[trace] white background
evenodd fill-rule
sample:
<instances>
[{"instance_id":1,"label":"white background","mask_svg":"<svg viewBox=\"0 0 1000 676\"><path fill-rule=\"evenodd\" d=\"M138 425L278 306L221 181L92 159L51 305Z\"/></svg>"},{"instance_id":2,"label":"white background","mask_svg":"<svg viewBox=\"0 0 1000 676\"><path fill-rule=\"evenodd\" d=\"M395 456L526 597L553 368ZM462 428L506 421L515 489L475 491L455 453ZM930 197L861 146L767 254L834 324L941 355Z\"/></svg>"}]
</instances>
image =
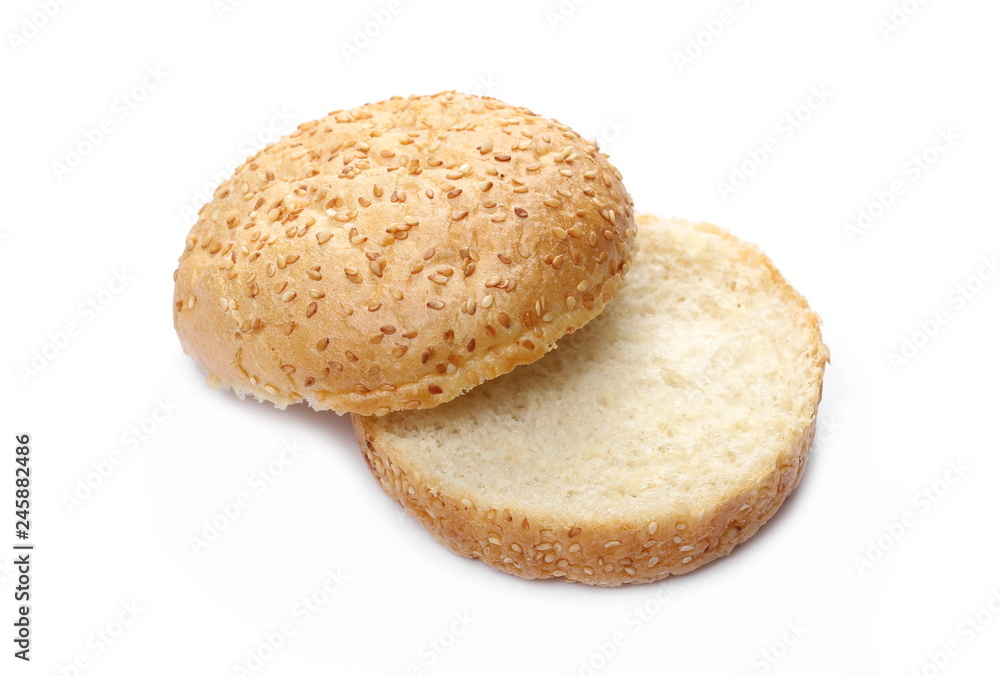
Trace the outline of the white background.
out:
<instances>
[{"instance_id":1,"label":"white background","mask_svg":"<svg viewBox=\"0 0 1000 676\"><path fill-rule=\"evenodd\" d=\"M0 671L4 674L501 674L983 674L1000 664L1000 552L996 540L999 283L982 261L1000 253L997 214L1000 47L996 35L1000 5L982 0L908 3L893 26L891 0L642 3L617 0L476 3L417 0L344 3L248 0L224 11L210 0L151 3L102 0L61 4L49 19L34 0L6 0L1 14L0 267L8 305L4 321L3 449L0 465ZM451 89L492 94L601 138L641 210L716 222L762 247L822 316L831 353L818 441L801 486L773 521L731 556L666 583L608 590L557 582L526 582L446 552L384 496L369 476L346 419L297 407L283 412L205 387L200 371L179 347L171 325L171 274L197 207L236 163L299 122L384 97ZM12 658L15 578L11 567L14 434L33 436L33 648L30 666ZM246 506L209 546L195 553L191 539L239 497ZM300 599L321 588L331 569L345 578L338 588L305 616ZM389 20L366 45L356 37L374 13ZM275 652L261 641L288 621L293 633ZM896 180L898 193L889 208L871 207ZM733 192L720 186L737 172L753 174ZM251 650L269 658L243 673ZM303 450L275 461L293 440ZM859 208L875 216L858 231ZM933 145L942 130L958 139Z\"/></svg>"}]
</instances>

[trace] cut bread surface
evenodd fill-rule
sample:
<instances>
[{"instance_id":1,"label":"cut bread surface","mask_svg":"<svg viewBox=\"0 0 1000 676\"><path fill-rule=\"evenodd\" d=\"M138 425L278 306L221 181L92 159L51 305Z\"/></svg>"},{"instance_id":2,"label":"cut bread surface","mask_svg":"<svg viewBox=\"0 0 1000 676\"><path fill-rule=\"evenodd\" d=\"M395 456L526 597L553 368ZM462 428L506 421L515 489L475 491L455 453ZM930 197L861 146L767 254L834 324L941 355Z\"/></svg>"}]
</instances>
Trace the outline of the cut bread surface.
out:
<instances>
[{"instance_id":1,"label":"cut bread surface","mask_svg":"<svg viewBox=\"0 0 1000 676\"><path fill-rule=\"evenodd\" d=\"M395 413L380 419L355 417L356 430L373 471L385 490L451 549L524 577L557 577L608 585L651 580L690 570L724 554L756 531L797 484L813 432L827 350L821 339L817 317L758 249L711 225L646 217L639 218L640 249L622 292L601 316L560 342L552 354L433 410Z\"/></svg>"}]
</instances>

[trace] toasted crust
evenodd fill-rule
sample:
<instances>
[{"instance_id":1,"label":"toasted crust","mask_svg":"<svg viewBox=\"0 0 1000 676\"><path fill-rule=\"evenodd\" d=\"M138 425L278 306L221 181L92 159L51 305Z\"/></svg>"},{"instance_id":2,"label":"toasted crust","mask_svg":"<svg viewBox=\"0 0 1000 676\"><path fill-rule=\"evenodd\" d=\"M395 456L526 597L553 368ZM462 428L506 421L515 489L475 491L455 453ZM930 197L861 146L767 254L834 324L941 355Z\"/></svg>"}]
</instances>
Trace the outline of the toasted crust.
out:
<instances>
[{"instance_id":1,"label":"toasted crust","mask_svg":"<svg viewBox=\"0 0 1000 676\"><path fill-rule=\"evenodd\" d=\"M591 522L555 523L537 515L481 508L467 498L458 498L411 482L406 470L392 462L391 452L380 448L372 418L354 415L353 426L371 472L386 493L398 503L451 552L470 558L477 558L495 568L526 579L562 578L601 586L654 582L670 575L687 573L731 552L735 547L749 539L777 510L800 481L815 431L815 419L775 470L741 492L733 494L712 513L699 520L684 522L685 530L677 530L677 523L653 521L638 523ZM522 544L529 542L551 545L543 550ZM544 552L560 551L548 561ZM610 551L607 542L621 542Z\"/></svg>"},{"instance_id":2,"label":"toasted crust","mask_svg":"<svg viewBox=\"0 0 1000 676\"><path fill-rule=\"evenodd\" d=\"M446 92L432 96L389 99L303 124L293 133L252 157L219 187L190 233L175 276L174 323L184 349L225 386L281 406L305 400L316 409L381 415L393 410L436 407L480 383L540 358L560 337L594 318L617 292L628 269L635 229L631 201L616 170L595 147L564 125L494 100Z\"/></svg>"},{"instance_id":3,"label":"toasted crust","mask_svg":"<svg viewBox=\"0 0 1000 676\"><path fill-rule=\"evenodd\" d=\"M753 535L773 515L800 480L815 431L815 416L822 392L822 373L829 356L820 334L819 319L763 253L713 225L676 222L671 227L687 227L738 244L736 256L740 265L759 266L767 272L773 291L795 316L810 345L809 400L802 403L803 415L773 459L769 470L747 477L739 487L698 515L678 519L673 505L662 505L661 514L611 519L598 514L579 513L572 520L549 511L519 509L516 504L477 504L475 493L459 494L442 491L440 477L420 475L393 446L395 438L383 420L353 416L354 429L371 471L385 491L450 550L463 556L478 558L500 570L529 579L556 577L604 586L655 581L669 575L688 572L726 554ZM608 435L627 434L627 429L608 419ZM655 224L649 217L639 217L640 229ZM561 443L557 424L552 443Z\"/></svg>"}]
</instances>

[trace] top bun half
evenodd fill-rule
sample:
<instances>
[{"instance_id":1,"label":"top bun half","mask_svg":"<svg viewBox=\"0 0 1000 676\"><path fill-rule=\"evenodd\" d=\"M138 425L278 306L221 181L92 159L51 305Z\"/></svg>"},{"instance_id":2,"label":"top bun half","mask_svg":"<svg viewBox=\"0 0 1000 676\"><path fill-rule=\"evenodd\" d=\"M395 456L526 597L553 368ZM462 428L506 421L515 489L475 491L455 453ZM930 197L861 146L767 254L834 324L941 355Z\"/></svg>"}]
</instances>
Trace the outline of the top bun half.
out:
<instances>
[{"instance_id":1,"label":"top bun half","mask_svg":"<svg viewBox=\"0 0 1000 676\"><path fill-rule=\"evenodd\" d=\"M305 400L315 409L381 415L394 410L432 408L485 381L540 358L558 339L592 320L617 293L630 264L635 236L632 203L618 172L596 146L562 124L492 99L447 92L435 95L393 99L333 113L304 124L239 167L201 210L175 272L174 323L184 349L223 385L282 407Z\"/></svg>"}]
</instances>

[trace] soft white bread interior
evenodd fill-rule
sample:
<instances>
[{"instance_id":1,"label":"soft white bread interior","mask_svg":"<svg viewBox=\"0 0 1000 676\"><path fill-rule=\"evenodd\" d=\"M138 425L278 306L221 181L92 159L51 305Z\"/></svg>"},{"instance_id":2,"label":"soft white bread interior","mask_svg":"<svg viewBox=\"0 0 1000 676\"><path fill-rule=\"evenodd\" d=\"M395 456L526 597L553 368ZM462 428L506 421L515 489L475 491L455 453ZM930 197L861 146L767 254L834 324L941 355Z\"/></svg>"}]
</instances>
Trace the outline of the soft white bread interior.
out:
<instances>
[{"instance_id":1,"label":"soft white bread interior","mask_svg":"<svg viewBox=\"0 0 1000 676\"><path fill-rule=\"evenodd\" d=\"M384 490L452 551L526 578L558 577L598 585L647 582L694 569L729 552L756 532L798 484L812 438L828 350L821 340L818 318L760 250L712 225L640 217L639 251L623 290L605 312L562 342L549 356L432 410L394 413L382 418L354 416L355 429L372 471Z\"/></svg>"}]
</instances>

